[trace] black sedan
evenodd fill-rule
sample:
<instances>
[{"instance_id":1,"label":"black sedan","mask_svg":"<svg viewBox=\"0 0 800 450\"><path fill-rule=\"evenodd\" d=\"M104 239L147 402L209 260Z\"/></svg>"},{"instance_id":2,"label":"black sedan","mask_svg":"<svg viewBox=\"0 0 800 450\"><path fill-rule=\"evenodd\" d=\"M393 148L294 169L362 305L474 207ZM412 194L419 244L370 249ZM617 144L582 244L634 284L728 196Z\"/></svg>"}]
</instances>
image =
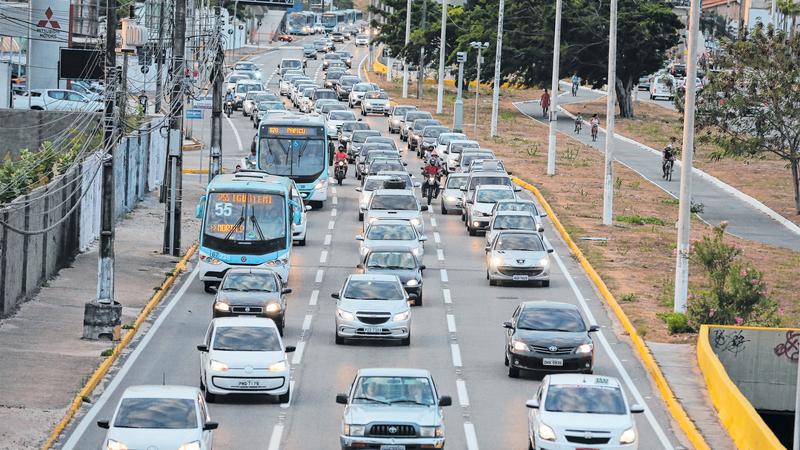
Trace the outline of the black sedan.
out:
<instances>
[{"instance_id":1,"label":"black sedan","mask_svg":"<svg viewBox=\"0 0 800 450\"><path fill-rule=\"evenodd\" d=\"M508 377L518 378L521 369L542 372L573 372L592 373L594 360L593 353L594 348L590 333L600 330L597 325L587 326L577 307L566 303L541 301L523 302L516 308L510 320L503 323L506 333L505 363L508 368Z\"/></svg>"},{"instance_id":2,"label":"black sedan","mask_svg":"<svg viewBox=\"0 0 800 450\"><path fill-rule=\"evenodd\" d=\"M227 271L220 284L212 307L213 317L222 317L246 315L251 315L270 318L274 321L281 336L283 336L285 321L286 300L283 296L292 292L291 288L284 288L279 276L273 270L254 268L232 268Z\"/></svg>"},{"instance_id":3,"label":"black sedan","mask_svg":"<svg viewBox=\"0 0 800 450\"><path fill-rule=\"evenodd\" d=\"M371 274L381 274L396 275L400 280L409 297L414 300L414 306L421 306L423 301L423 271L426 267L422 264L420 259L415 256L410 248L395 246L370 247L363 259L362 263L356 266L362 273Z\"/></svg>"}]
</instances>

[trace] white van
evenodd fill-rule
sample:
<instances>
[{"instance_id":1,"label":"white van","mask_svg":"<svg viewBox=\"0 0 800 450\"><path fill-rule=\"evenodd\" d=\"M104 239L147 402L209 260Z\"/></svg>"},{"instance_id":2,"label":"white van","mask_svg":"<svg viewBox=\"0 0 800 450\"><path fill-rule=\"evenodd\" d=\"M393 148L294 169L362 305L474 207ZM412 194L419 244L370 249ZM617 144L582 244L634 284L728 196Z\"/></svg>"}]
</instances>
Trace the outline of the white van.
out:
<instances>
[{"instance_id":1,"label":"white van","mask_svg":"<svg viewBox=\"0 0 800 450\"><path fill-rule=\"evenodd\" d=\"M676 81L674 77L668 74L656 74L652 79L650 85L650 99L653 100L659 97L668 99L669 100L673 100Z\"/></svg>"}]
</instances>

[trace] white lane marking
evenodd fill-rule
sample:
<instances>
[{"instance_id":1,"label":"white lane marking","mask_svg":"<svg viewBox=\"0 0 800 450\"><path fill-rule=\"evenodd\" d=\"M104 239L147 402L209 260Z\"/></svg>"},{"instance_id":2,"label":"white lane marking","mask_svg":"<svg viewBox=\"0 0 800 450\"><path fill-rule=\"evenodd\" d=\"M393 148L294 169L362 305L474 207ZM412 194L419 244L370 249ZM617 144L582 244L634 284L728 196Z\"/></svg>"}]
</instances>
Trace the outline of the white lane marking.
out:
<instances>
[{"instance_id":1,"label":"white lane marking","mask_svg":"<svg viewBox=\"0 0 800 450\"><path fill-rule=\"evenodd\" d=\"M602 332L602 331L595 333L621 377L638 403L645 408L644 413L648 421L655 432L664 449L671 450L674 448L650 409L628 373ZM580 304L590 324L597 324L597 322L580 290L558 254L553 252L556 261L568 282Z\"/></svg>"},{"instance_id":2,"label":"white lane marking","mask_svg":"<svg viewBox=\"0 0 800 450\"><path fill-rule=\"evenodd\" d=\"M305 316L302 325L302 330L305 331L309 329L310 328L313 317L313 315L309 314Z\"/></svg>"},{"instance_id":3,"label":"white lane marking","mask_svg":"<svg viewBox=\"0 0 800 450\"><path fill-rule=\"evenodd\" d=\"M336 208L332 208L331 212L331 216L334 217L338 216L337 215L337 210Z\"/></svg>"},{"instance_id":4,"label":"white lane marking","mask_svg":"<svg viewBox=\"0 0 800 450\"><path fill-rule=\"evenodd\" d=\"M243 149L241 138L238 131L236 127L229 117L226 115L224 115L229 125L232 129L234 133L238 146L239 151L242 151Z\"/></svg>"},{"instance_id":5,"label":"white lane marking","mask_svg":"<svg viewBox=\"0 0 800 450\"><path fill-rule=\"evenodd\" d=\"M332 195L334 195L334 197L337 193L337 189L336 187L332 187Z\"/></svg>"},{"instance_id":6,"label":"white lane marking","mask_svg":"<svg viewBox=\"0 0 800 450\"><path fill-rule=\"evenodd\" d=\"M447 271L446 269L441 269L440 272L440 277L442 282L447 282L449 281Z\"/></svg>"},{"instance_id":7,"label":"white lane marking","mask_svg":"<svg viewBox=\"0 0 800 450\"><path fill-rule=\"evenodd\" d=\"M446 314L447 325L448 331L451 333L455 333L457 332L457 328L455 323L455 319L454 315L450 314Z\"/></svg>"},{"instance_id":8,"label":"white lane marking","mask_svg":"<svg viewBox=\"0 0 800 450\"><path fill-rule=\"evenodd\" d=\"M479 450L479 448L475 429L474 424L468 422L464 424L464 428L467 446L467 450Z\"/></svg>"},{"instance_id":9,"label":"white lane marking","mask_svg":"<svg viewBox=\"0 0 800 450\"><path fill-rule=\"evenodd\" d=\"M452 302L451 294L450 289L445 288L444 290L443 288L443 293L444 303L447 304L451 304Z\"/></svg>"},{"instance_id":10,"label":"white lane marking","mask_svg":"<svg viewBox=\"0 0 800 450\"><path fill-rule=\"evenodd\" d=\"M435 218L433 217L431 217L430 220L431 226L435 228L436 226L437 228L437 222Z\"/></svg>"},{"instance_id":11,"label":"white lane marking","mask_svg":"<svg viewBox=\"0 0 800 450\"><path fill-rule=\"evenodd\" d=\"M457 379L456 382L457 392L460 406L464 407L468 407L470 403L467 390L465 381L461 379Z\"/></svg>"},{"instance_id":12,"label":"white lane marking","mask_svg":"<svg viewBox=\"0 0 800 450\"><path fill-rule=\"evenodd\" d=\"M443 261L444 259L444 254L442 249L437 249L437 258L439 261Z\"/></svg>"},{"instance_id":13,"label":"white lane marking","mask_svg":"<svg viewBox=\"0 0 800 450\"><path fill-rule=\"evenodd\" d=\"M328 251L324 250L323 250L320 255L320 263L322 264L326 263L328 255Z\"/></svg>"},{"instance_id":14,"label":"white lane marking","mask_svg":"<svg viewBox=\"0 0 800 450\"><path fill-rule=\"evenodd\" d=\"M199 264L184 282L180 289L174 297L169 302L153 324L144 335L140 343L136 347L101 395L78 424L62 448L70 450L74 449L78 441L84 434L90 424L94 425L96 416L109 400L127 374L134 365L139 357L170 313L183 296L192 282L199 272Z\"/></svg>"},{"instance_id":15,"label":"white lane marking","mask_svg":"<svg viewBox=\"0 0 800 450\"><path fill-rule=\"evenodd\" d=\"M335 221L331 220L328 224L328 230L333 230L335 226Z\"/></svg>"},{"instance_id":16,"label":"white lane marking","mask_svg":"<svg viewBox=\"0 0 800 450\"><path fill-rule=\"evenodd\" d=\"M315 281L317 283L321 283L324 275L324 270L319 268L316 274Z\"/></svg>"},{"instance_id":17,"label":"white lane marking","mask_svg":"<svg viewBox=\"0 0 800 450\"><path fill-rule=\"evenodd\" d=\"M332 239L332 235L327 233L324 239L324 246L329 246L331 243Z\"/></svg>"},{"instance_id":18,"label":"white lane marking","mask_svg":"<svg viewBox=\"0 0 800 450\"><path fill-rule=\"evenodd\" d=\"M273 426L273 430L268 446L268 450L279 450L280 443L282 438L282 433L284 428L284 424L277 424Z\"/></svg>"},{"instance_id":19,"label":"white lane marking","mask_svg":"<svg viewBox=\"0 0 800 450\"><path fill-rule=\"evenodd\" d=\"M441 237L439 232L434 232L433 234L435 243L439 244L440 242L441 244Z\"/></svg>"},{"instance_id":20,"label":"white lane marking","mask_svg":"<svg viewBox=\"0 0 800 450\"><path fill-rule=\"evenodd\" d=\"M319 290L313 290L311 294L309 304L310 306L314 306L317 304L319 295Z\"/></svg>"},{"instance_id":21,"label":"white lane marking","mask_svg":"<svg viewBox=\"0 0 800 450\"><path fill-rule=\"evenodd\" d=\"M451 353L453 366L458 367L462 367L462 362L460 349L459 344L451 344Z\"/></svg>"},{"instance_id":22,"label":"white lane marking","mask_svg":"<svg viewBox=\"0 0 800 450\"><path fill-rule=\"evenodd\" d=\"M334 197L336 196L332 197L332 205L337 205L338 203L338 197Z\"/></svg>"},{"instance_id":23,"label":"white lane marking","mask_svg":"<svg viewBox=\"0 0 800 450\"><path fill-rule=\"evenodd\" d=\"M286 409L290 407L291 405L292 400L294 397L294 391L295 383L294 379L290 379L289 384L289 398L288 402L279 404L281 408Z\"/></svg>"},{"instance_id":24,"label":"white lane marking","mask_svg":"<svg viewBox=\"0 0 800 450\"><path fill-rule=\"evenodd\" d=\"M306 343L305 341L301 341L296 345L296 349L293 355L293 358L291 364L294 365L298 365L301 363L304 350Z\"/></svg>"}]
</instances>

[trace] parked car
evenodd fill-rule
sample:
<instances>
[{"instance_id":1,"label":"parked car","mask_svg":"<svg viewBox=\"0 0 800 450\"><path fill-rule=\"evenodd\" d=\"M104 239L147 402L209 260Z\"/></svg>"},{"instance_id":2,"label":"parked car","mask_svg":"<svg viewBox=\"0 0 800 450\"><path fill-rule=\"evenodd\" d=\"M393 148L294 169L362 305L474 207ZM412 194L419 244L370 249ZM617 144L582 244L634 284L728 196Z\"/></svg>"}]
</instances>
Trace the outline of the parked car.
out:
<instances>
[{"instance_id":1,"label":"parked car","mask_svg":"<svg viewBox=\"0 0 800 450\"><path fill-rule=\"evenodd\" d=\"M13 96L12 103L14 109L25 109L51 111L72 111L95 112L104 112L104 106L103 102L91 100L77 91L61 89L31 89L29 98L28 91L22 91L17 93Z\"/></svg>"}]
</instances>

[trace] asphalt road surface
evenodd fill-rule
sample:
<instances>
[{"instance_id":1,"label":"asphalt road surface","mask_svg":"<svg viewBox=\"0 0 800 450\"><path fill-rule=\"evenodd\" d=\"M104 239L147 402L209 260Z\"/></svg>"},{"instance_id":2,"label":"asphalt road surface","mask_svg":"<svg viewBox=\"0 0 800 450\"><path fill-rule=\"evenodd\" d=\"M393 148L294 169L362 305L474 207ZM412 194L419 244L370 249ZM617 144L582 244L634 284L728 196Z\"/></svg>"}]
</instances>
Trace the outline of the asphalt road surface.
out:
<instances>
[{"instance_id":1,"label":"asphalt road surface","mask_svg":"<svg viewBox=\"0 0 800 450\"><path fill-rule=\"evenodd\" d=\"M346 390L357 369L365 367L414 367L430 369L441 393L452 396L454 404L445 410L447 447L453 449L526 449L527 415L525 404L539 386L539 379L524 373L520 379L510 379L503 363L504 331L501 324L522 300L566 301L580 306L588 322L603 327L595 336L595 373L621 378L631 402L645 405L646 413L637 416L641 449L668 449L681 447L666 409L626 339L619 338L604 305L547 220L546 235L556 250L550 287L490 287L485 277L484 237L469 237L458 215L441 216L437 200L430 213L424 213L428 239L425 253L424 306L413 309L411 347L372 344L334 345L334 303L329 294L339 290L347 274L353 273L359 257L356 236L362 228L357 219L357 193L352 168L343 186L332 187L323 209L309 212L308 245L293 249L289 285L294 291L288 297L286 344L299 347L290 357L293 373L291 401L281 405L271 398L229 398L210 405L212 419L221 423L214 436L214 449L337 449L343 405L335 404L335 394ZM211 318L212 295L205 293L195 271L190 272L166 300L155 323L107 385L104 395L69 428L64 449L98 449L103 443L104 431L95 425L96 420L110 418L123 390L130 385L167 383L199 386L199 356L195 347L201 340ZM254 132L250 121L238 112L224 124L224 166L230 169L245 155ZM297 42L251 59L260 65L271 90L277 91L277 76L271 76L281 58L300 54ZM386 133L385 117L372 115L365 120L374 128ZM403 153L411 174L419 174L420 163L416 156ZM320 59L309 61L307 72L321 81ZM365 59L366 49L354 49L354 68ZM200 183L201 177L185 177L185 183ZM186 167L199 162L187 158Z\"/></svg>"}]
</instances>

